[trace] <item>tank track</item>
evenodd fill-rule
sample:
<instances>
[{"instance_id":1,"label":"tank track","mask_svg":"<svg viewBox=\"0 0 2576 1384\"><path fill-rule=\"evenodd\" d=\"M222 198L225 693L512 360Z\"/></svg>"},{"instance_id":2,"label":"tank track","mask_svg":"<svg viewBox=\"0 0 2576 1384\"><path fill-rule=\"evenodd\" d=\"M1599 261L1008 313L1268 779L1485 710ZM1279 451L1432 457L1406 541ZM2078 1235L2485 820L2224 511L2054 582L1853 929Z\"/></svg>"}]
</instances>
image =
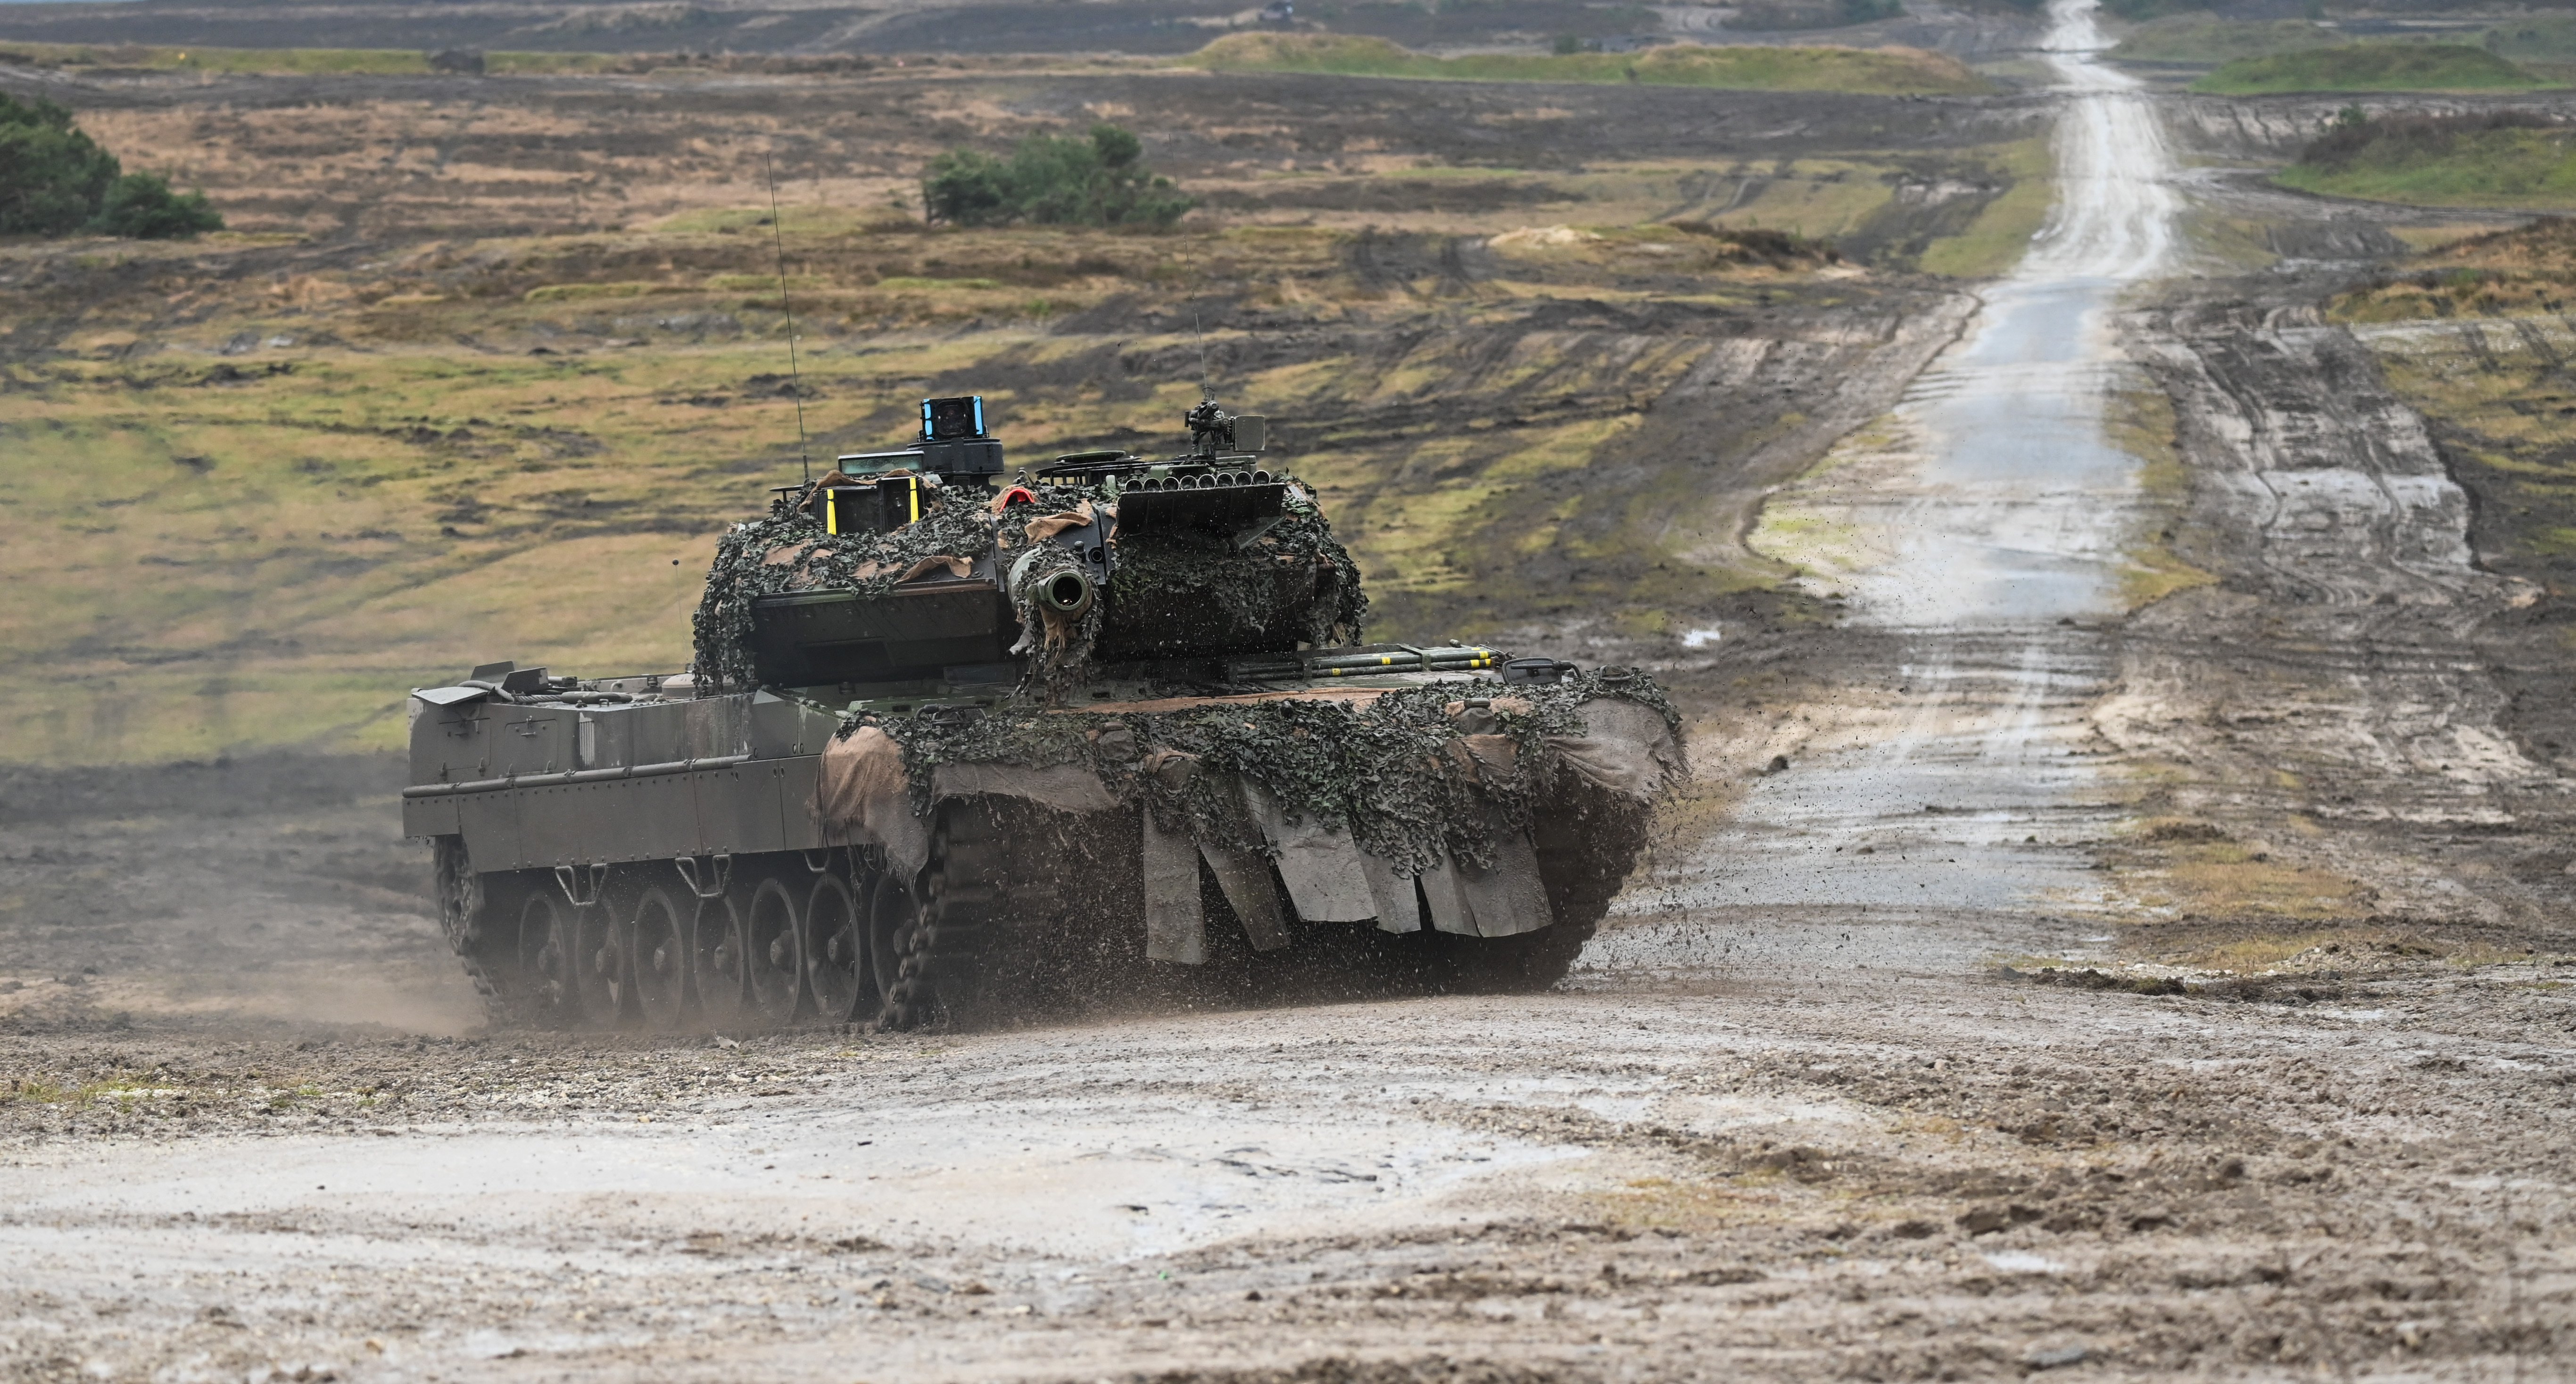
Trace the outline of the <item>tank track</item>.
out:
<instances>
[{"instance_id":1,"label":"tank track","mask_svg":"<svg viewBox=\"0 0 2576 1384\"><path fill-rule=\"evenodd\" d=\"M888 879L880 855L854 850L733 858L730 886L689 920L686 1018L642 1012L632 983L593 983L577 966L635 966L635 899L681 878L670 862L637 862L608 869L595 906L574 907L548 871L477 875L453 838L437 842L436 877L442 927L498 1025L587 1028L854 1025L886 1030L985 1027L1026 1016L1074 1014L1107 998L1197 1008L1451 992L1527 994L1560 982L1596 930L1646 842L1647 809L1607 794L1568 789L1533 835L1554 922L1534 932L1495 940L1424 931L1388 935L1366 924L1292 922L1289 947L1256 953L1211 876L1201 879L1210 955L1205 967L1158 966L1144 960L1137 823L1072 819L1018 799L976 798L945 802L933 827L929 862L916 878ZM811 911L827 876L861 906L853 941L866 957L853 965L813 935ZM753 938L753 900L774 883L787 893L788 926ZM730 957L738 967L779 949L757 987L751 970L719 977L711 961ZM785 985L794 992L784 1004L752 1001Z\"/></svg>"},{"instance_id":2,"label":"tank track","mask_svg":"<svg viewBox=\"0 0 2576 1384\"><path fill-rule=\"evenodd\" d=\"M977 999L986 944L1007 925L1009 896L1002 845L990 813L971 803L958 803L944 810L933 836L930 864L924 872L918 920L896 942L901 968L878 1023L889 1030L922 1027L937 1018L971 1012Z\"/></svg>"},{"instance_id":3,"label":"tank track","mask_svg":"<svg viewBox=\"0 0 2576 1384\"><path fill-rule=\"evenodd\" d=\"M433 839L433 884L443 936L458 957L485 1008L488 1020L497 1026L508 1022L512 1017L497 968L492 964L485 936L486 898L483 876L473 870L462 838L441 836Z\"/></svg>"}]
</instances>

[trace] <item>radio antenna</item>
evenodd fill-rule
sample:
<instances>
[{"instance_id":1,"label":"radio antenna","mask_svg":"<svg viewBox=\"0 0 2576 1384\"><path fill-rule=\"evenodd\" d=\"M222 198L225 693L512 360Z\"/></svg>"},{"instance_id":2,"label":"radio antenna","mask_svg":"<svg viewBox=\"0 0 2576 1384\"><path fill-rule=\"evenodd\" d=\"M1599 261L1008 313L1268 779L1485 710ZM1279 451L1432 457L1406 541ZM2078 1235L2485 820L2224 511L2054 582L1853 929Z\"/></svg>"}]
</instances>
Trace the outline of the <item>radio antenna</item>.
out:
<instances>
[{"instance_id":1,"label":"radio antenna","mask_svg":"<svg viewBox=\"0 0 2576 1384\"><path fill-rule=\"evenodd\" d=\"M1205 344L1202 315L1194 312L1194 331L1196 336L1199 358L1203 402L1212 401L1214 397L1209 381L1208 361Z\"/></svg>"},{"instance_id":2,"label":"radio antenna","mask_svg":"<svg viewBox=\"0 0 2576 1384\"><path fill-rule=\"evenodd\" d=\"M800 461L806 483L812 482L808 441L802 407L801 371L798 364L795 327L789 295L783 248L783 232L772 159L768 151L764 149L764 168L772 209L772 224L782 308L785 315L791 363L791 389L793 393L799 437Z\"/></svg>"}]
</instances>

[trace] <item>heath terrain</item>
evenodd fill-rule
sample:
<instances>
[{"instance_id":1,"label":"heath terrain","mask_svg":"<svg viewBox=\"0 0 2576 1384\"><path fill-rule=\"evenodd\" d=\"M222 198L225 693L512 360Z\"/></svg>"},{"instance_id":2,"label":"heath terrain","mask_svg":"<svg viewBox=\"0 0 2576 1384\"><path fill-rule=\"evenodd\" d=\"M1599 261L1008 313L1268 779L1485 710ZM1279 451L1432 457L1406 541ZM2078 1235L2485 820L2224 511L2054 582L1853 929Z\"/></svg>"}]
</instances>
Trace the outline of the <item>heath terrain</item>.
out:
<instances>
[{"instance_id":1,"label":"heath terrain","mask_svg":"<svg viewBox=\"0 0 2576 1384\"><path fill-rule=\"evenodd\" d=\"M1552 7L1356 7L1337 32L1415 45L1409 57L1206 42L1250 17L1036 6L1058 26L1140 24L1136 41L1002 40L1001 10L476 9L464 35L394 4L271 35L252 11L148 1L153 25L101 32L103 6L0 15L0 88L60 100L127 163L206 189L231 229L193 241L0 244L0 706L0 1373L27 1378L834 1377L1302 1381L1953 1378L2515 1379L2564 1374L2576 1337L2566 1126L2576 1102L2569 392L2576 235L2548 219L2560 105L2542 31L2489 46L2532 77L2501 88L2229 95L2203 81L2231 60L2334 47L2269 21L2165 20L2087 39L2088 11L1913 14L1745 41L1909 52L1762 66L1843 74L1825 91L1661 84L1592 70L1624 35L1722 32L1723 17ZM1202 386L1271 420L1274 453L1317 489L1370 584L1373 638L1470 638L1654 670L1687 714L1697 777L1575 978L1552 994L1052 1017L986 1033L546 1034L492 1027L437 933L424 847L398 838L404 691L501 657L588 673L676 670L715 536L831 454L897 441L923 394L982 392L1014 462L1169 439ZM1110 120L1199 205L1170 231L925 226L916 179L931 156ZM2477 177L2421 177L2426 148L2493 149ZM643 14L800 39L691 42ZM433 70L421 49L490 48L482 74ZM1473 74L1479 47L1574 65Z\"/></svg>"}]
</instances>

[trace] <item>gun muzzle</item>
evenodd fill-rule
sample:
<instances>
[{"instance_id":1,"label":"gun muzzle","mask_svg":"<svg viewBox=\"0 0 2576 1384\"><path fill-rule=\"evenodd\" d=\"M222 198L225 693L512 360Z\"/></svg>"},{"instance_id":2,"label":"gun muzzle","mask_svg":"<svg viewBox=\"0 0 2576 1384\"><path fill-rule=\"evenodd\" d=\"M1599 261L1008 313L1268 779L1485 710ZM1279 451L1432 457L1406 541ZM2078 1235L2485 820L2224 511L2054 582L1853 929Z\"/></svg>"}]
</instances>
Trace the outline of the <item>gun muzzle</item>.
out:
<instances>
[{"instance_id":1,"label":"gun muzzle","mask_svg":"<svg viewBox=\"0 0 2576 1384\"><path fill-rule=\"evenodd\" d=\"M1037 593L1037 600L1048 611L1067 618L1078 618L1089 611L1095 596L1093 580L1083 572L1069 569L1050 575L1043 580Z\"/></svg>"}]
</instances>

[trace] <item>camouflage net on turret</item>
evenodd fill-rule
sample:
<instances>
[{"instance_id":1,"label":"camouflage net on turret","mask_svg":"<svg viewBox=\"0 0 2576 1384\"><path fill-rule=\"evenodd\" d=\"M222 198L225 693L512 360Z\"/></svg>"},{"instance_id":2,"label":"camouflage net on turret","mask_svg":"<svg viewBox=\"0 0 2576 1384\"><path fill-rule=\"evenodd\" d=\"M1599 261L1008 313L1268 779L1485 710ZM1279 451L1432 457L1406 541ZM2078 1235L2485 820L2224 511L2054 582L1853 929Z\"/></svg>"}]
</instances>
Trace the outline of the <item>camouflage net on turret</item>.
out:
<instances>
[{"instance_id":1,"label":"camouflage net on turret","mask_svg":"<svg viewBox=\"0 0 2576 1384\"><path fill-rule=\"evenodd\" d=\"M905 581L964 569L989 556L1026 634L1018 650L1030 659L1021 694L1049 704L1062 700L1088 669L1105 617L1123 601L1137 602L1148 592L1178 592L1239 626L1258 626L1278 602L1275 574L1290 567L1316 572L1315 595L1299 616L1297 637L1317 647L1359 642L1367 605L1356 567L1309 495L1292 483L1285 514L1248 544L1184 533L1116 537L1117 571L1100 598L1079 620L1057 621L1036 610L1032 597L1046 578L1069 568L1088 571L1069 536L1046 535L1043 520L1092 508L1114 513L1114 500L1101 488L1051 485L995 514L987 491L959 490L927 496L921 520L889 532L830 534L808 508L819 481L781 495L767 518L740 524L722 538L693 622L696 673L716 691L745 691L758 685L753 663L753 604L760 596L840 589L880 597Z\"/></svg>"},{"instance_id":2,"label":"camouflage net on turret","mask_svg":"<svg viewBox=\"0 0 2576 1384\"><path fill-rule=\"evenodd\" d=\"M747 691L758 685L753 666L753 602L758 597L794 592L841 589L883 596L935 558L954 558L969 564L996 549L994 518L973 502L931 498L920 521L886 533L831 534L806 507L820 481L779 497L768 518L739 524L721 539L693 623L696 675L719 691Z\"/></svg>"},{"instance_id":3,"label":"camouflage net on turret","mask_svg":"<svg viewBox=\"0 0 2576 1384\"><path fill-rule=\"evenodd\" d=\"M1283 515L1247 545L1216 535L1175 532L1120 546L1120 563L1111 583L1111 599L1134 601L1147 592L1184 592L1233 625L1250 628L1264 623L1275 600L1274 590L1263 578L1282 567L1316 571L1320 580L1297 637L1317 648L1362 643L1368 603L1356 565L1334 535L1319 506L1300 484L1289 482Z\"/></svg>"},{"instance_id":4,"label":"camouflage net on turret","mask_svg":"<svg viewBox=\"0 0 2576 1384\"><path fill-rule=\"evenodd\" d=\"M1034 769L1069 764L1087 765L1121 804L1143 804L1164 828L1247 850L1271 851L1234 785L1238 779L1260 785L1294 819L1350 829L1360 846L1406 874L1430 868L1442 857L1491 866L1492 814L1523 830L1559 767L1550 738L1584 735L1580 704L1599 698L1625 699L1654 709L1678 737L1679 718L1659 686L1641 671L1604 667L1547 686L1457 682L1395 689L1367 703L1322 699L1220 700L1169 712L1026 712L962 721L853 718L841 734L876 723L903 748L915 814L927 817L934 804L933 776L942 764L1004 764ZM1477 759L1462 738L1462 723L1513 740L1508 765ZM1174 755L1187 756L1191 773L1169 773ZM1490 699L1486 708L1466 707L1469 693Z\"/></svg>"}]
</instances>

